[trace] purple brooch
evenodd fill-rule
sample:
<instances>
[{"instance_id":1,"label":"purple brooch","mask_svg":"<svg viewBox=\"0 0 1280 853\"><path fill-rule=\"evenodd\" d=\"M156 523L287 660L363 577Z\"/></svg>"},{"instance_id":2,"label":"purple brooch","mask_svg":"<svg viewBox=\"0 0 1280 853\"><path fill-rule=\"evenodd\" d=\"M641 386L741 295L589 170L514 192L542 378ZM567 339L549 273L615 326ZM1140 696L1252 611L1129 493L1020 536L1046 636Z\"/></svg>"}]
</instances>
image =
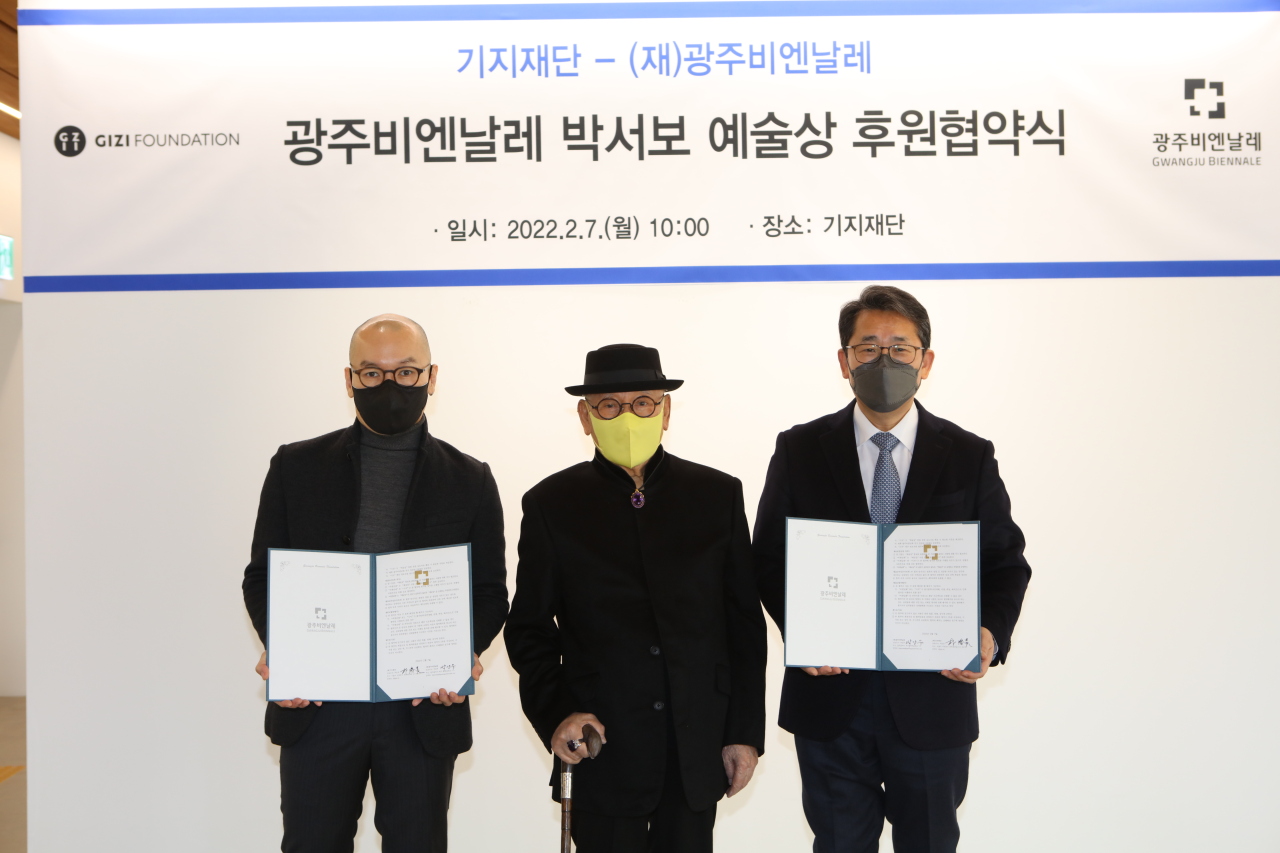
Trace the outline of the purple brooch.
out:
<instances>
[{"instance_id":1,"label":"purple brooch","mask_svg":"<svg viewBox=\"0 0 1280 853\"><path fill-rule=\"evenodd\" d=\"M635 509L641 509L645 504L645 496L641 490L637 488L631 495L630 498L632 504Z\"/></svg>"}]
</instances>

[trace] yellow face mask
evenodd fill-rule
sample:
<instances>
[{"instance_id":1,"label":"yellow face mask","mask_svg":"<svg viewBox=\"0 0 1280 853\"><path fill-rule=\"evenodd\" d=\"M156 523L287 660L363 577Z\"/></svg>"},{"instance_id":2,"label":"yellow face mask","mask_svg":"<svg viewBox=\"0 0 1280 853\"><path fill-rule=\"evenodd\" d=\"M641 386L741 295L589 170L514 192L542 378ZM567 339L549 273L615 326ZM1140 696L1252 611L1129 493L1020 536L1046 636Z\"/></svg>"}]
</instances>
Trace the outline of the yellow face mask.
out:
<instances>
[{"instance_id":1,"label":"yellow face mask","mask_svg":"<svg viewBox=\"0 0 1280 853\"><path fill-rule=\"evenodd\" d=\"M663 414L660 408L649 418L641 418L628 411L610 420L598 419L593 411L590 416L596 442L602 454L608 461L625 468L634 468L645 463L653 456L661 442L663 427Z\"/></svg>"}]
</instances>

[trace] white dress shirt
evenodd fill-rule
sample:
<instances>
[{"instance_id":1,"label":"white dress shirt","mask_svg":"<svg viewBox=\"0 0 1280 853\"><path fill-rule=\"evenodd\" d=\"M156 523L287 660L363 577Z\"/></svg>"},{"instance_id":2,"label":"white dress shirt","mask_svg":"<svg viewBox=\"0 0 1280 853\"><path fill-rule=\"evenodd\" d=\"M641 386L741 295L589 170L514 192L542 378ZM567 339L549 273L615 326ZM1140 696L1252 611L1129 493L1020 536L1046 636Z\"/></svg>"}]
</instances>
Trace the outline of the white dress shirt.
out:
<instances>
[{"instance_id":1,"label":"white dress shirt","mask_svg":"<svg viewBox=\"0 0 1280 853\"><path fill-rule=\"evenodd\" d=\"M870 506L875 469L880 453L879 447L869 439L881 431L870 422L859 406L855 404L853 417L859 463L868 506ZM904 492L916 440L919 419L918 410L913 401L908 413L889 432L900 441L891 452L891 457L897 470L901 487Z\"/></svg>"},{"instance_id":2,"label":"white dress shirt","mask_svg":"<svg viewBox=\"0 0 1280 853\"><path fill-rule=\"evenodd\" d=\"M875 468L880 452L879 447L869 439L879 431L855 403L853 416L859 463L868 507L870 507ZM891 452L891 457L897 470L901 486L904 492L917 434L919 417L917 408L913 401L912 407L899 423L890 431L900 441ZM997 642L994 646L993 658L998 654L999 648Z\"/></svg>"}]
</instances>

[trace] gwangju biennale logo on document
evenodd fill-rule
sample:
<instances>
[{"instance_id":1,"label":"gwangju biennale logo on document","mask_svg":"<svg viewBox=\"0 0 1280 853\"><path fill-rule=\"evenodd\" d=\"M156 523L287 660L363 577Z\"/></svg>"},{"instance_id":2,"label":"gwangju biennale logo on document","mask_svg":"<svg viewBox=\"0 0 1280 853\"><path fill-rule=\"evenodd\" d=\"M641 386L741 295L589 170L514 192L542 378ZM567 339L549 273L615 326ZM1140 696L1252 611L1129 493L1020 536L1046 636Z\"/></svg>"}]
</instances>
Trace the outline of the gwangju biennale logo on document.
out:
<instances>
[{"instance_id":1,"label":"gwangju biennale logo on document","mask_svg":"<svg viewBox=\"0 0 1280 853\"><path fill-rule=\"evenodd\" d=\"M927 560L937 561L939 559L938 554L938 545L924 544L923 547L924 559Z\"/></svg>"},{"instance_id":2,"label":"gwangju biennale logo on document","mask_svg":"<svg viewBox=\"0 0 1280 853\"><path fill-rule=\"evenodd\" d=\"M314 617L312 621L308 621L307 626L308 632L331 632L336 631L336 623L329 621L327 608L323 607L313 607Z\"/></svg>"},{"instance_id":3,"label":"gwangju biennale logo on document","mask_svg":"<svg viewBox=\"0 0 1280 853\"><path fill-rule=\"evenodd\" d=\"M1182 120L1185 129L1181 132L1172 130L1154 133L1153 143L1160 154L1175 154L1179 156L1154 156L1151 165L1158 167L1178 166L1185 167L1218 166L1261 166L1261 132L1238 131L1227 122L1226 83L1205 78L1185 78L1182 82L1182 103L1187 105L1187 111Z\"/></svg>"},{"instance_id":4,"label":"gwangju biennale logo on document","mask_svg":"<svg viewBox=\"0 0 1280 853\"><path fill-rule=\"evenodd\" d=\"M428 586L430 582L429 577L429 570L414 570L414 581L416 586Z\"/></svg>"},{"instance_id":5,"label":"gwangju biennale logo on document","mask_svg":"<svg viewBox=\"0 0 1280 853\"><path fill-rule=\"evenodd\" d=\"M848 593L836 591L839 587L839 576L827 576L827 589L820 591L820 598L826 600L834 600L845 599Z\"/></svg>"}]
</instances>

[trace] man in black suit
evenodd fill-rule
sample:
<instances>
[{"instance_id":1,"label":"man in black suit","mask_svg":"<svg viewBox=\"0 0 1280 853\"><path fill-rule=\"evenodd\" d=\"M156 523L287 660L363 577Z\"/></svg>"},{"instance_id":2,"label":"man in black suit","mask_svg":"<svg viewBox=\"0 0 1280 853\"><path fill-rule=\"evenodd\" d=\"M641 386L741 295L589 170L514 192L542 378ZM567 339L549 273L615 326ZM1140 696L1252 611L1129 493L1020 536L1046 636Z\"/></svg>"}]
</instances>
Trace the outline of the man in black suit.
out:
<instances>
[{"instance_id":1,"label":"man in black suit","mask_svg":"<svg viewBox=\"0 0 1280 853\"><path fill-rule=\"evenodd\" d=\"M519 674L522 707L541 740L559 761L575 765L573 836L580 853L700 853L711 850L717 800L745 787L763 750L766 631L755 584L741 482L727 474L675 457L659 444L671 417L669 392L683 383L665 378L655 349L624 343L588 353L584 384L565 389L577 397L581 425L598 447L594 458L548 477L524 495L517 586L505 635L510 662ZM575 748L589 722L609 739L599 758L583 763Z\"/></svg>"},{"instance_id":2,"label":"man in black suit","mask_svg":"<svg viewBox=\"0 0 1280 853\"><path fill-rule=\"evenodd\" d=\"M786 670L778 724L794 734L803 784L803 806L813 833L815 853L874 853L886 818L891 822L896 853L940 853L954 851L960 834L955 812L966 792L970 744L979 736L975 684L991 665L1005 662L1029 577L1022 533L1010 516L1010 501L998 472L992 443L928 413L913 397L934 363L928 314L913 296L893 286L869 286L839 313L840 368L857 397L847 408L779 434L758 510L753 540L762 602L784 633L785 518L796 517L858 522L915 522L980 521L981 548L981 671L907 672L850 671L828 666Z\"/></svg>"},{"instance_id":3,"label":"man in black suit","mask_svg":"<svg viewBox=\"0 0 1280 853\"><path fill-rule=\"evenodd\" d=\"M361 325L352 336L345 385L357 408L357 421L346 429L281 447L272 460L262 491L249 564L242 583L245 603L258 636L266 643L268 548L377 553L471 543L475 654L474 679L482 674L479 657L500 631L508 610L502 513L497 488L489 467L429 434L423 410L439 376L425 333L417 323L397 315L380 315ZM447 848L447 814L456 755L472 747L471 720L465 697L442 689L422 700L370 703L308 701L305 697L267 704L266 733L279 746L285 853L335 853L351 851L369 775L377 800L375 819L385 853L443 853ZM265 651L257 667L263 679L268 677Z\"/></svg>"}]
</instances>

